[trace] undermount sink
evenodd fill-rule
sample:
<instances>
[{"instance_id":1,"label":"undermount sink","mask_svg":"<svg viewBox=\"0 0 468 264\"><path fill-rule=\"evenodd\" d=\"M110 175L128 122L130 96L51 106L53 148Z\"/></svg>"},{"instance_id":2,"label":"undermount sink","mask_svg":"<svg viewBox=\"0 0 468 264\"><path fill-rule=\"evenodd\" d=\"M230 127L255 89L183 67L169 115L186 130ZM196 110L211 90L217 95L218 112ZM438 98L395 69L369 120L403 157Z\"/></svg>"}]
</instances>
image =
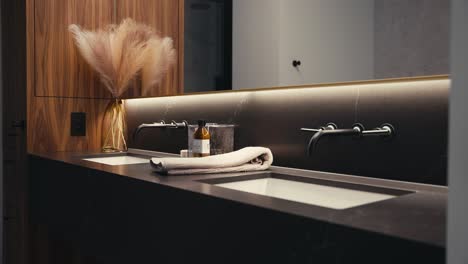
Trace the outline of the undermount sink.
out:
<instances>
[{"instance_id":1,"label":"undermount sink","mask_svg":"<svg viewBox=\"0 0 468 264\"><path fill-rule=\"evenodd\" d=\"M384 188L375 186L363 185L325 180L313 178L278 174L264 174L225 178L202 181L220 187L276 198L339 210L346 209L372 203L391 199L406 194L411 193L410 191Z\"/></svg>"},{"instance_id":2,"label":"undermount sink","mask_svg":"<svg viewBox=\"0 0 468 264\"><path fill-rule=\"evenodd\" d=\"M138 164L149 163L149 159L140 157L124 154L122 155L113 156L101 157L103 156L89 158L85 158L82 160L89 161L113 166L120 165L125 165Z\"/></svg>"}]
</instances>

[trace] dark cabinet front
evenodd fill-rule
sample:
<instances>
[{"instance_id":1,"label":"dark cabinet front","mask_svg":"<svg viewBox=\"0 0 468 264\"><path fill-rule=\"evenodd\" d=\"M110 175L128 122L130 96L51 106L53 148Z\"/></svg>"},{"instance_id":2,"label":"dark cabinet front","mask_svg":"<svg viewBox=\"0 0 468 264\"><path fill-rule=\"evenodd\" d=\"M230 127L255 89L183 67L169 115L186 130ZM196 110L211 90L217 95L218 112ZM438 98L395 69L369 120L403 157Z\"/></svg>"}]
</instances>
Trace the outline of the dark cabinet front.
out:
<instances>
[{"instance_id":1,"label":"dark cabinet front","mask_svg":"<svg viewBox=\"0 0 468 264\"><path fill-rule=\"evenodd\" d=\"M91 256L100 263L307 263L415 263L444 263L444 249L404 240L295 216L162 185L73 165L32 157L31 162L31 209L32 223L46 226L49 233L73 245L80 254Z\"/></svg>"}]
</instances>

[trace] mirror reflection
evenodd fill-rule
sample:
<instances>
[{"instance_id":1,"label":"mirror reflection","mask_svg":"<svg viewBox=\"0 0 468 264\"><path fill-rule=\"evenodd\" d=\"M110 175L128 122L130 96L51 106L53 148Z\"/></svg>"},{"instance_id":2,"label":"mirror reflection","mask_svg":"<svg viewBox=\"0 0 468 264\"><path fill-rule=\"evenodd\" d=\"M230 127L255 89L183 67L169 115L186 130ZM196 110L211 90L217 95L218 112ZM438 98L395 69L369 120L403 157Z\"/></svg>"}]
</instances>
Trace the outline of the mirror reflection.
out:
<instances>
[{"instance_id":1,"label":"mirror reflection","mask_svg":"<svg viewBox=\"0 0 468 264\"><path fill-rule=\"evenodd\" d=\"M251 88L304 85L309 84L420 76L449 73L448 55L449 45L449 1L439 0L349 0L185 0L184 69L184 93Z\"/></svg>"}]
</instances>

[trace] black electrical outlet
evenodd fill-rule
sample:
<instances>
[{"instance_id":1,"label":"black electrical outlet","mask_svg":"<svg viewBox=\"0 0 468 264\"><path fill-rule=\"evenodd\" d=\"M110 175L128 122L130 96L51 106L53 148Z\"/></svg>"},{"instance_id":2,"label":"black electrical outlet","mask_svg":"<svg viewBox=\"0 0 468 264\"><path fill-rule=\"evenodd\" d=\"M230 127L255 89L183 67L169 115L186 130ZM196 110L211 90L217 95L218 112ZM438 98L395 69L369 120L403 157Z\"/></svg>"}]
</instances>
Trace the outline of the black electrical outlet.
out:
<instances>
[{"instance_id":1,"label":"black electrical outlet","mask_svg":"<svg viewBox=\"0 0 468 264\"><path fill-rule=\"evenodd\" d=\"M86 113L82 112L72 112L71 115L71 128L70 135L73 136L86 136Z\"/></svg>"}]
</instances>

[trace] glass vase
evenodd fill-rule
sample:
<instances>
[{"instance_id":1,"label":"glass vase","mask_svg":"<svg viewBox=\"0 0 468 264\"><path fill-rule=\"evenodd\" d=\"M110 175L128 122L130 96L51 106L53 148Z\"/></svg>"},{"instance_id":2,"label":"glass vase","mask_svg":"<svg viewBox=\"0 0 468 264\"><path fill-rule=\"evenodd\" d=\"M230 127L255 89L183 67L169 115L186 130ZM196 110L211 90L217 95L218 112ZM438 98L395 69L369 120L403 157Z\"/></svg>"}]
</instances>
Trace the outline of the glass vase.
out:
<instances>
[{"instance_id":1,"label":"glass vase","mask_svg":"<svg viewBox=\"0 0 468 264\"><path fill-rule=\"evenodd\" d=\"M103 117L102 130L102 152L120 152L127 151L127 146L125 138L126 134L125 110L123 101L119 99L112 99L107 106Z\"/></svg>"}]
</instances>

